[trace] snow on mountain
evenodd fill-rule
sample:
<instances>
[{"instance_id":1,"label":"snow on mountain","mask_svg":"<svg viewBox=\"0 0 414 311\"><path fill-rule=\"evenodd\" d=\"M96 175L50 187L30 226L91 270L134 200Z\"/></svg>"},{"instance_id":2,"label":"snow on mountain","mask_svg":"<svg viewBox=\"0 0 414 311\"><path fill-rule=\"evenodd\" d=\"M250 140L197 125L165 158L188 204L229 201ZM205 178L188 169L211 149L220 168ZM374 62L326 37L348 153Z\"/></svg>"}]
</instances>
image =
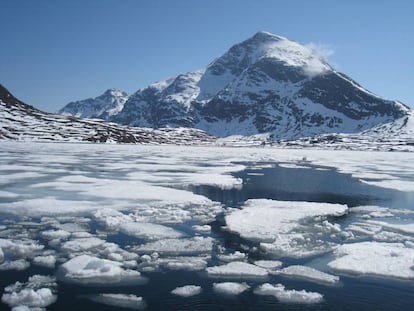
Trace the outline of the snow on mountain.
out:
<instances>
[{"instance_id":1,"label":"snow on mountain","mask_svg":"<svg viewBox=\"0 0 414 311\"><path fill-rule=\"evenodd\" d=\"M89 118L97 118L107 120L111 116L116 114L120 112L128 98L128 94L124 92L120 91L116 89L109 89L101 95L97 97L68 103L68 104L57 112L62 113L60 114L70 115L78 117Z\"/></svg>"},{"instance_id":2,"label":"snow on mountain","mask_svg":"<svg viewBox=\"0 0 414 311\"><path fill-rule=\"evenodd\" d=\"M398 102L385 100L370 92L345 75L333 69L324 58L312 48L267 32L259 32L252 37L232 47L222 56L216 59L203 70L183 74L148 86L131 95L120 112L109 117L112 121L130 126L161 127L192 127L204 130L213 135L223 137L234 135L247 136L266 133L274 140L299 138L329 133L357 133L407 116L411 109Z\"/></svg>"},{"instance_id":3,"label":"snow on mountain","mask_svg":"<svg viewBox=\"0 0 414 311\"><path fill-rule=\"evenodd\" d=\"M121 143L162 144L203 144L213 142L214 138L199 130L188 128L174 128L153 129L143 128L131 128L117 124L95 119L81 119L76 117L42 112L22 102L16 98L6 89L0 84L0 140L37 141L82 142Z\"/></svg>"}]
</instances>

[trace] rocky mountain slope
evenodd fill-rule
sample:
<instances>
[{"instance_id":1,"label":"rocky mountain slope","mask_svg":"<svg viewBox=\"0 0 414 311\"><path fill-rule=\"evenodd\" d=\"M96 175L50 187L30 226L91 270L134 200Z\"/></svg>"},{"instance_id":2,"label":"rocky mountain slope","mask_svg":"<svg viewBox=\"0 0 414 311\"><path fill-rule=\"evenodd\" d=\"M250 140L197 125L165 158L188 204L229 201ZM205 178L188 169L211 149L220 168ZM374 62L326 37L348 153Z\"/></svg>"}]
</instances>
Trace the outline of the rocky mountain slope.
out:
<instances>
[{"instance_id":1,"label":"rocky mountain slope","mask_svg":"<svg viewBox=\"0 0 414 311\"><path fill-rule=\"evenodd\" d=\"M99 96L94 98L90 98L83 100L71 102L57 112L61 114L70 115L78 117L89 118L97 118L107 120L112 116L118 113L123 109L124 105L128 98L128 94L124 92L120 91L116 89L109 89Z\"/></svg>"},{"instance_id":2,"label":"rocky mountain slope","mask_svg":"<svg viewBox=\"0 0 414 311\"><path fill-rule=\"evenodd\" d=\"M7 89L0 85L0 140L39 141L80 142L125 143L171 144L203 144L213 142L214 138L199 130L184 128L178 128L172 129L166 128L157 130L141 128L131 128L112 123L94 119L82 119L75 117L46 113L36 109L22 102L13 96Z\"/></svg>"},{"instance_id":3,"label":"rocky mountain slope","mask_svg":"<svg viewBox=\"0 0 414 311\"><path fill-rule=\"evenodd\" d=\"M311 48L277 35L265 32L259 32L252 37L232 47L222 56L215 60L203 70L182 74L167 80L155 83L139 90L128 98L121 111L107 118L121 124L142 127L192 127L204 130L213 135L223 137L231 135L240 135L247 136L265 133L270 140L294 139L330 133L357 133L405 117L410 114L410 109L399 102L386 100L368 91L347 76L333 69L324 58Z\"/></svg>"}]
</instances>

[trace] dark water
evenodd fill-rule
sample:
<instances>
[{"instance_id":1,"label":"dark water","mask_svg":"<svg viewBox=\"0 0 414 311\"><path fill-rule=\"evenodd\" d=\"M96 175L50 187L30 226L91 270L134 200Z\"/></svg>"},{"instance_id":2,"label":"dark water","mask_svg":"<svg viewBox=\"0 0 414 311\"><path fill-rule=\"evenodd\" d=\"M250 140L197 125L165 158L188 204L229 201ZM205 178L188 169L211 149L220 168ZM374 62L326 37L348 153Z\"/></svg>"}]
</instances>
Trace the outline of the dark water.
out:
<instances>
[{"instance_id":1,"label":"dark water","mask_svg":"<svg viewBox=\"0 0 414 311\"><path fill-rule=\"evenodd\" d=\"M304 281L299 281L279 276L271 276L267 279L253 280L240 279L251 286L251 290L231 298L213 292L212 286L214 282L237 281L233 278L228 279L222 278L218 279L208 278L204 272L182 272L166 271L153 273L142 273L150 279L146 285L99 287L89 287L58 282L58 301L47 308L47 310L120 310L120 308L96 303L84 298L87 295L103 293L117 293L132 294L143 297L148 305L147 310L410 310L414 304L414 282L365 277L342 277L339 285L330 287ZM194 186L190 189L198 194L202 194L229 207L238 208L248 199L262 198L280 200L324 202L346 204L351 207L361 205L373 204L386 207L412 207L412 200L401 192L368 185L360 182L349 175L319 167L311 166L307 168L286 168L275 165L259 169L252 165L235 176L243 178L243 189L223 190L208 186ZM324 295L324 302L314 305L300 305L279 303L275 297L254 295L253 289L264 282L281 283L289 289L315 291ZM219 216L212 224L212 235L230 250L243 250L243 245L251 243L221 229L224 224L223 216ZM33 267L23 271L0 271L0 289L18 280L22 281L35 274L53 275L55 270ZM187 298L176 297L170 293L174 288L190 284L202 286L203 292L199 295ZM107 237L109 241L122 245L135 244L142 242L120 234ZM318 258L310 258L298 260L283 260L284 264L303 264ZM259 252L249 254L250 259L267 259L264 254ZM5 304L0 304L0 310L8 310ZM92 223L92 230L99 229L98 225ZM179 225L179 229L185 231L185 225ZM211 264L217 263L213 256Z\"/></svg>"}]
</instances>

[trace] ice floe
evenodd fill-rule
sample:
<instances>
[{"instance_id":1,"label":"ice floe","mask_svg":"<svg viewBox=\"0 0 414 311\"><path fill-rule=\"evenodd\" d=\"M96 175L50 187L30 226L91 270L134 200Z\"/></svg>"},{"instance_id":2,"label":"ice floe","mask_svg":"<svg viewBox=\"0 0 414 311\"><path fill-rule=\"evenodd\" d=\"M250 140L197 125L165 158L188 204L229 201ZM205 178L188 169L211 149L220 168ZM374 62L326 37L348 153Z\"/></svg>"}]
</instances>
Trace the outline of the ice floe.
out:
<instances>
[{"instance_id":1,"label":"ice floe","mask_svg":"<svg viewBox=\"0 0 414 311\"><path fill-rule=\"evenodd\" d=\"M348 209L346 205L337 204L306 202L300 202L278 201L262 199L248 200L240 210L235 210L225 217L227 229L238 234L242 237L250 240L262 242L259 244L263 250L270 252L281 257L290 257L299 258L319 254L330 250L333 245L321 240L317 234L319 230L325 233L327 224L324 217L329 216L341 216L347 213ZM315 226L315 223L320 223L320 226ZM307 230L303 231L306 226Z\"/></svg>"},{"instance_id":2,"label":"ice floe","mask_svg":"<svg viewBox=\"0 0 414 311\"><path fill-rule=\"evenodd\" d=\"M184 236L184 234L176 230L169 227L163 225L150 223L140 222L127 222L129 223L124 223L120 225L119 229L122 233L139 238L146 240L158 240L168 238L179 238Z\"/></svg>"},{"instance_id":3,"label":"ice floe","mask_svg":"<svg viewBox=\"0 0 414 311\"><path fill-rule=\"evenodd\" d=\"M56 257L52 255L48 255L46 256L37 256L33 258L33 264L49 268L54 268L56 263Z\"/></svg>"},{"instance_id":4,"label":"ice floe","mask_svg":"<svg viewBox=\"0 0 414 311\"><path fill-rule=\"evenodd\" d=\"M239 251L235 251L234 253L226 254L218 254L217 257L220 260L225 262L238 261L243 261L247 259L247 255L246 254Z\"/></svg>"},{"instance_id":5,"label":"ice floe","mask_svg":"<svg viewBox=\"0 0 414 311\"><path fill-rule=\"evenodd\" d=\"M80 238L64 242L61 247L61 251L70 254L81 252L91 249L95 248L105 243L105 240L100 239L95 237L90 237L88 238Z\"/></svg>"},{"instance_id":6,"label":"ice floe","mask_svg":"<svg viewBox=\"0 0 414 311\"><path fill-rule=\"evenodd\" d=\"M238 295L242 293L250 288L250 286L245 283L229 282L224 282L220 283L214 283L213 286L213 290L217 293L224 295L228 295L231 296Z\"/></svg>"},{"instance_id":7,"label":"ice floe","mask_svg":"<svg viewBox=\"0 0 414 311\"><path fill-rule=\"evenodd\" d=\"M338 247L334 252L336 258L327 265L335 272L352 275L369 275L414 280L413 260L414 256L414 249L400 243L361 242L360 242L360 243L345 244Z\"/></svg>"},{"instance_id":8,"label":"ice floe","mask_svg":"<svg viewBox=\"0 0 414 311\"><path fill-rule=\"evenodd\" d=\"M223 277L244 278L263 278L268 276L267 270L258 266L244 262L235 261L224 265L218 266L208 267L206 270L209 276L216 277Z\"/></svg>"},{"instance_id":9,"label":"ice floe","mask_svg":"<svg viewBox=\"0 0 414 311\"><path fill-rule=\"evenodd\" d=\"M5 292L2 297L2 302L13 308L18 307L24 308L25 307L32 309L33 308L44 308L54 303L57 299L56 291L57 285L54 278L47 276L35 275L30 277L26 283L17 282L14 284L7 286L4 290Z\"/></svg>"},{"instance_id":10,"label":"ice floe","mask_svg":"<svg viewBox=\"0 0 414 311\"><path fill-rule=\"evenodd\" d=\"M307 280L313 282L329 285L333 285L339 283L339 277L334 275L323 272L307 266L296 265L292 265L282 269L278 271L278 274L291 277L296 278Z\"/></svg>"},{"instance_id":11,"label":"ice floe","mask_svg":"<svg viewBox=\"0 0 414 311\"><path fill-rule=\"evenodd\" d=\"M273 242L279 234L289 233L299 225L299 221L318 216L341 216L345 214L348 209L346 205L323 203L278 201L262 199L253 199L247 201L240 210L236 210L225 217L227 227L230 231L239 233L243 237L247 239L266 242Z\"/></svg>"},{"instance_id":12,"label":"ice floe","mask_svg":"<svg viewBox=\"0 0 414 311\"><path fill-rule=\"evenodd\" d=\"M75 257L63 264L59 267L58 276L64 281L84 284L107 285L120 284L143 283L144 280L141 276L140 272L133 270L124 269L121 263L117 262L90 256L88 255L81 255L76 257Z\"/></svg>"},{"instance_id":13,"label":"ice floe","mask_svg":"<svg viewBox=\"0 0 414 311\"><path fill-rule=\"evenodd\" d=\"M24 259L20 259L16 260L7 260L0 264L0 270L24 270L30 267L30 262Z\"/></svg>"},{"instance_id":14,"label":"ice floe","mask_svg":"<svg viewBox=\"0 0 414 311\"><path fill-rule=\"evenodd\" d=\"M282 265L283 264L281 261L275 260L257 260L253 262L255 263L254 264L258 266L266 269L269 271L275 270L279 269Z\"/></svg>"},{"instance_id":15,"label":"ice floe","mask_svg":"<svg viewBox=\"0 0 414 311\"><path fill-rule=\"evenodd\" d=\"M119 308L123 308L135 310L142 310L146 308L147 304L143 298L132 294L106 293L102 293L104 294L90 295L85 297L95 302Z\"/></svg>"},{"instance_id":16,"label":"ice floe","mask_svg":"<svg viewBox=\"0 0 414 311\"><path fill-rule=\"evenodd\" d=\"M197 295L201 293L202 291L202 290L201 286L191 285L186 285L184 286L175 288L175 289L171 291L172 294L183 297L189 297Z\"/></svg>"},{"instance_id":17,"label":"ice floe","mask_svg":"<svg viewBox=\"0 0 414 311\"><path fill-rule=\"evenodd\" d=\"M165 239L146 243L132 248L132 250L141 253L148 253L157 252L162 254L179 255L190 255L206 253L210 253L212 249L213 245L213 239L209 237L192 237L194 238L171 239Z\"/></svg>"},{"instance_id":18,"label":"ice floe","mask_svg":"<svg viewBox=\"0 0 414 311\"><path fill-rule=\"evenodd\" d=\"M323 301L323 295L319 293L315 292L310 292L303 290L297 291L299 290L289 290L285 288L282 284L278 284L274 285L266 283L257 287L254 291L255 294L262 295L268 295L276 297L279 301L283 303L294 304L312 304L319 303Z\"/></svg>"}]
</instances>

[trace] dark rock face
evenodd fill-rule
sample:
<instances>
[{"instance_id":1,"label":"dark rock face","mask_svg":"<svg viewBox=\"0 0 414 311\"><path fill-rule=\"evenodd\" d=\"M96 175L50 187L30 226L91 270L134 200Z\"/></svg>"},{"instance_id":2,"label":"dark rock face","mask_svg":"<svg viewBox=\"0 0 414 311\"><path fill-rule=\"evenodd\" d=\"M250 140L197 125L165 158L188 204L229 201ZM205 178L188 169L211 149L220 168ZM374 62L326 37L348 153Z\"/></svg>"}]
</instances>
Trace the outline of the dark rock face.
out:
<instances>
[{"instance_id":1,"label":"dark rock face","mask_svg":"<svg viewBox=\"0 0 414 311\"><path fill-rule=\"evenodd\" d=\"M410 112L409 108L400 103L383 99L369 92L345 75L334 70L324 59L311 49L282 37L264 32L259 32L251 38L230 48L228 52L213 62L204 70L183 74L168 80L159 82L139 90L129 98L120 112L108 119L121 124L156 128L163 127L194 127L222 137L236 134L249 135L268 133L272 139L291 139L327 133L355 133L405 116Z\"/></svg>"}]
</instances>

